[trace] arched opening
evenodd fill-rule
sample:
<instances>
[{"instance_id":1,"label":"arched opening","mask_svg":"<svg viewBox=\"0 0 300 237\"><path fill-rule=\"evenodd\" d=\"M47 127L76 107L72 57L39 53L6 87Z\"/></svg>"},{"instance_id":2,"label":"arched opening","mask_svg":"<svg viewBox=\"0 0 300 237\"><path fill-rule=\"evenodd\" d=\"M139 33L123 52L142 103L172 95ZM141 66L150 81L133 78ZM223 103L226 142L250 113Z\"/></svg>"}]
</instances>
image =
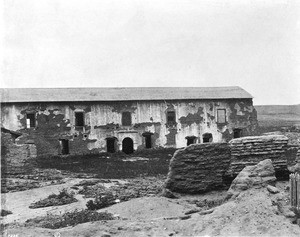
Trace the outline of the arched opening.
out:
<instances>
[{"instance_id":1,"label":"arched opening","mask_svg":"<svg viewBox=\"0 0 300 237\"><path fill-rule=\"evenodd\" d=\"M152 148L152 136L153 134L149 132L146 132L142 134L144 136L145 140L145 147L148 148Z\"/></svg>"},{"instance_id":2,"label":"arched opening","mask_svg":"<svg viewBox=\"0 0 300 237\"><path fill-rule=\"evenodd\" d=\"M111 153L115 153L117 149L116 150L117 146L117 138L115 137L108 137L110 138L106 138L106 142L107 152Z\"/></svg>"},{"instance_id":3,"label":"arched opening","mask_svg":"<svg viewBox=\"0 0 300 237\"><path fill-rule=\"evenodd\" d=\"M196 137L194 136L188 136L186 137L187 141L187 146L191 145L192 144L196 143Z\"/></svg>"},{"instance_id":4,"label":"arched opening","mask_svg":"<svg viewBox=\"0 0 300 237\"><path fill-rule=\"evenodd\" d=\"M133 140L131 138L127 137L123 139L122 144L122 150L124 153L129 154L133 153L134 149L133 148Z\"/></svg>"},{"instance_id":5,"label":"arched opening","mask_svg":"<svg viewBox=\"0 0 300 237\"><path fill-rule=\"evenodd\" d=\"M203 135L203 143L208 143L213 141L213 137L211 133L206 133L204 134Z\"/></svg>"}]
</instances>

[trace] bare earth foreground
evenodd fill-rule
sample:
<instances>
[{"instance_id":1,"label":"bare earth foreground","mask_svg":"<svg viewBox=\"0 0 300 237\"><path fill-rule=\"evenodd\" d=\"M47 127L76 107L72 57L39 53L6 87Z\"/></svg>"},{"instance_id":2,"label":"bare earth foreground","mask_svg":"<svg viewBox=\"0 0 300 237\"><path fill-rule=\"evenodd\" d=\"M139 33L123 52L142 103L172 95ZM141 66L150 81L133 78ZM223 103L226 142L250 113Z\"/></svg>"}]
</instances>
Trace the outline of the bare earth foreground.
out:
<instances>
[{"instance_id":1,"label":"bare earth foreground","mask_svg":"<svg viewBox=\"0 0 300 237\"><path fill-rule=\"evenodd\" d=\"M118 236L300 236L300 227L294 224L280 212L280 203L284 202L288 196L287 188L288 182L277 182L277 188L281 191L276 194L270 193L265 187L249 189L239 194L237 197L226 202L221 205L211 209L202 209L195 205L195 200L208 200L225 197L226 191L215 192L202 195L187 195L181 196L177 199L171 199L156 195L132 199L100 210L115 214L116 219L109 221L99 221L80 224L73 227L68 227L55 230L22 225L27 219L39 216L44 216L51 213L56 214L76 209L83 209L89 198L84 198L82 195L76 194L77 202L67 205L34 209L30 209L29 206L32 202L42 199L53 193L57 193L63 188L69 188L83 179L68 178L66 183L38 188L25 191L2 194L2 207L13 212L13 214L2 217L2 223L9 224L4 231L4 236ZM112 185L112 183L105 183L106 187ZM196 210L196 213L188 214Z\"/></svg>"}]
</instances>

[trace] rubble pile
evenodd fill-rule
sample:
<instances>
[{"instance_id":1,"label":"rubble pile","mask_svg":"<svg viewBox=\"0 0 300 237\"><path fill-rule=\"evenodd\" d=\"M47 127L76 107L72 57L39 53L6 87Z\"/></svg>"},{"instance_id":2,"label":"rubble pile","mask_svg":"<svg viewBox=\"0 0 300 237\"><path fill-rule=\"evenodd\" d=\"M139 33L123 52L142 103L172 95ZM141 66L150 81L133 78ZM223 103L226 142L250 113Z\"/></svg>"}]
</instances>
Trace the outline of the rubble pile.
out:
<instances>
[{"instance_id":1,"label":"rubble pile","mask_svg":"<svg viewBox=\"0 0 300 237\"><path fill-rule=\"evenodd\" d=\"M276 181L275 172L272 162L269 158L260 162L256 165L250 166L246 166L237 176L233 181L228 191L229 196L238 195L240 192L244 191L253 187L264 187L268 185L269 184L275 186Z\"/></svg>"}]
</instances>

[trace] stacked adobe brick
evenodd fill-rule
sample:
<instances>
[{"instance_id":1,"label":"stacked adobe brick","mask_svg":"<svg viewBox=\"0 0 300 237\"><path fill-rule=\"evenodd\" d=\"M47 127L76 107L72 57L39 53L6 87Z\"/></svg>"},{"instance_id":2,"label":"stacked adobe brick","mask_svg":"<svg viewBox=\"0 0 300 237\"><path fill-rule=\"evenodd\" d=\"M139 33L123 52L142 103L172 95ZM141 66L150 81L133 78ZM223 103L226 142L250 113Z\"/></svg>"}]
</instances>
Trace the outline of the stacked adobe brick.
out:
<instances>
[{"instance_id":1,"label":"stacked adobe brick","mask_svg":"<svg viewBox=\"0 0 300 237\"><path fill-rule=\"evenodd\" d=\"M10 133L1 132L1 172L3 177L10 175L26 173L28 169L32 170L30 159L36 157L36 146L29 141L24 144L18 144Z\"/></svg>"},{"instance_id":2,"label":"stacked adobe brick","mask_svg":"<svg viewBox=\"0 0 300 237\"><path fill-rule=\"evenodd\" d=\"M165 186L166 188L176 192L191 193L198 193L216 189L223 186L225 182L236 176L244 167L258 164L259 162L267 159L271 159L275 170L280 175L289 173L288 168L295 166L297 162L297 151L299 155L299 145L288 144L288 137L281 135L269 135L267 136L260 136L246 137L234 139L227 143L217 143L195 144L189 146L183 149L176 151L171 160L168 175Z\"/></svg>"},{"instance_id":3,"label":"stacked adobe brick","mask_svg":"<svg viewBox=\"0 0 300 237\"><path fill-rule=\"evenodd\" d=\"M168 177L165 184L166 188L176 192L199 193L223 187L224 183L223 180L223 176L228 168L230 163L230 149L227 143L206 143L204 144L194 144L180 150L177 150L173 156L170 162Z\"/></svg>"},{"instance_id":4,"label":"stacked adobe brick","mask_svg":"<svg viewBox=\"0 0 300 237\"><path fill-rule=\"evenodd\" d=\"M271 159L274 167L276 171L287 170L288 163L292 163L295 158L297 150L295 150L288 145L288 137L281 135L269 135L267 136L262 136L244 137L231 140L229 144L231 151L231 163L227 174L234 176L238 174L245 166L251 165L255 165L259 162L266 159Z\"/></svg>"}]
</instances>

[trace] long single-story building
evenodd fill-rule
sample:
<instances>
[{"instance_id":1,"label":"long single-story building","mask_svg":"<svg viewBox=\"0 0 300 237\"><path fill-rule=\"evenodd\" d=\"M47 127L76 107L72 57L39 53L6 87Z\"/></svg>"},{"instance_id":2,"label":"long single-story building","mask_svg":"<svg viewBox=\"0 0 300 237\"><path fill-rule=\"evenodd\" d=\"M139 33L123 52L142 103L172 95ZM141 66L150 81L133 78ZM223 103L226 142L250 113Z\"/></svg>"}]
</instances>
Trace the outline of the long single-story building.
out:
<instances>
[{"instance_id":1,"label":"long single-story building","mask_svg":"<svg viewBox=\"0 0 300 237\"><path fill-rule=\"evenodd\" d=\"M228 141L233 138L254 134L257 126L257 115L252 101L253 97L240 87L156 87L135 87L129 88L59 88L1 89L1 126L7 129L22 133L28 139L33 140L37 147L37 155L54 154L86 154L90 153L123 151L131 154L134 150L159 147L170 147L179 148L194 143L217 142Z\"/></svg>"}]
</instances>

